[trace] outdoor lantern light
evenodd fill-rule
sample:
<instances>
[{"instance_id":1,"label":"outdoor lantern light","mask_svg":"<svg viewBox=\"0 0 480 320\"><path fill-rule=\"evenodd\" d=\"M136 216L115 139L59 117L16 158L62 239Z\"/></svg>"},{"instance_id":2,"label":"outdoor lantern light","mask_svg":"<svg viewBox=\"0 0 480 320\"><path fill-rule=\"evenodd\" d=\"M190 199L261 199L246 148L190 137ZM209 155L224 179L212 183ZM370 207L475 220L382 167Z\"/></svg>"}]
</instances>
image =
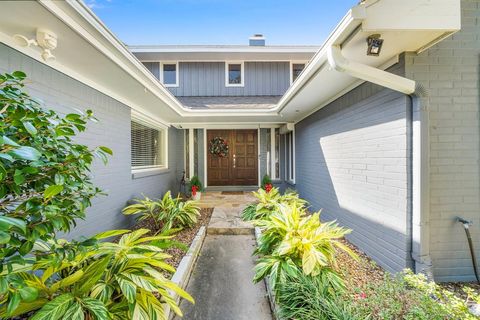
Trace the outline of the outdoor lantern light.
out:
<instances>
[{"instance_id":1,"label":"outdoor lantern light","mask_svg":"<svg viewBox=\"0 0 480 320\"><path fill-rule=\"evenodd\" d=\"M368 47L367 51L367 55L374 56L379 56L383 43L384 40L380 38L380 34L375 34L368 37L367 40Z\"/></svg>"}]
</instances>

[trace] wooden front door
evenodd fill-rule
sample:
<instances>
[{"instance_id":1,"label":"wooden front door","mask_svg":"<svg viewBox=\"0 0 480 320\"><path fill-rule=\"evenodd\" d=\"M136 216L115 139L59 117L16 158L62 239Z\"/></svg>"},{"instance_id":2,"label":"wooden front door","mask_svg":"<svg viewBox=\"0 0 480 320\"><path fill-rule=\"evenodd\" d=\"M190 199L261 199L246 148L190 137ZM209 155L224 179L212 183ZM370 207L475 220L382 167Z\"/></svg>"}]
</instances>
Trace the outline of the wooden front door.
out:
<instances>
[{"instance_id":1,"label":"wooden front door","mask_svg":"<svg viewBox=\"0 0 480 320\"><path fill-rule=\"evenodd\" d=\"M254 185L258 185L258 138L256 129L251 129L245 130L207 130L207 182L208 186L219 186ZM229 151L227 157L219 157L209 152L210 141L216 137L220 137L227 141L229 146Z\"/></svg>"}]
</instances>

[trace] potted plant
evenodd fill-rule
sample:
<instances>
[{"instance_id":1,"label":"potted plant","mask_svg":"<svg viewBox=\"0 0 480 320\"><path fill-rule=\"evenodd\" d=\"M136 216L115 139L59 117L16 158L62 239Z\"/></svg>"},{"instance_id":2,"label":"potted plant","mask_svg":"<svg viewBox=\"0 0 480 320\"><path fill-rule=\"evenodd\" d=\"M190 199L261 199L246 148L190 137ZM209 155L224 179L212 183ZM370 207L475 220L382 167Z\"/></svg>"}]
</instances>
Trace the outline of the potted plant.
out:
<instances>
[{"instance_id":1,"label":"potted plant","mask_svg":"<svg viewBox=\"0 0 480 320\"><path fill-rule=\"evenodd\" d=\"M203 187L201 182L198 176L194 176L190 179L190 183L189 183L192 196L193 200L200 200L201 196L201 192L203 191Z\"/></svg>"},{"instance_id":2,"label":"potted plant","mask_svg":"<svg viewBox=\"0 0 480 320\"><path fill-rule=\"evenodd\" d=\"M273 187L272 181L271 180L269 176L270 175L265 174L262 180L261 188L264 189L267 193L270 192Z\"/></svg>"}]
</instances>

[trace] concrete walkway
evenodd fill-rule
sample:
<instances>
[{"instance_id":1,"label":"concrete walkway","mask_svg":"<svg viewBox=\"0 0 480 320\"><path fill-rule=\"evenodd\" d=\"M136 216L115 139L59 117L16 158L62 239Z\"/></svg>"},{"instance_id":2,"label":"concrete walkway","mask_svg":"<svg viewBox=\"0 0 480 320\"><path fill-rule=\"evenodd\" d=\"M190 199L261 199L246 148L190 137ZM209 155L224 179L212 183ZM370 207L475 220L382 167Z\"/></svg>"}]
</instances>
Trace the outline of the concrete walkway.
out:
<instances>
[{"instance_id":1,"label":"concrete walkway","mask_svg":"<svg viewBox=\"0 0 480 320\"><path fill-rule=\"evenodd\" d=\"M254 275L253 268L255 264L255 259L252 255L255 248L255 240L253 234L253 227L240 220L239 215L244 206L253 200L250 194L240 195L223 195L219 193L204 195L204 201L216 202L204 244L196 265L186 290L193 296L196 302L194 305L182 300L181 307L185 317L174 319L199 320L272 320L271 313L264 283L253 284L252 280Z\"/></svg>"}]
</instances>

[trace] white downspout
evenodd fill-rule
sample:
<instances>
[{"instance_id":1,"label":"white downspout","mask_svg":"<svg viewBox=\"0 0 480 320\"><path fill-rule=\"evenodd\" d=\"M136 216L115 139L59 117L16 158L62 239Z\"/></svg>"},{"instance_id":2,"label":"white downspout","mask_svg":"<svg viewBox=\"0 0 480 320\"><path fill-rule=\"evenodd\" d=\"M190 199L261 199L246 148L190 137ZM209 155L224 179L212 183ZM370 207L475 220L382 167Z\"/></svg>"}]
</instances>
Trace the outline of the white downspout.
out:
<instances>
[{"instance_id":1,"label":"white downspout","mask_svg":"<svg viewBox=\"0 0 480 320\"><path fill-rule=\"evenodd\" d=\"M335 45L329 47L327 54L328 62L331 67L332 68L340 72L344 72L354 77L383 86L402 93L409 95L413 94L416 89L416 85L415 81L363 64L348 60L343 57L340 47Z\"/></svg>"},{"instance_id":2,"label":"white downspout","mask_svg":"<svg viewBox=\"0 0 480 320\"><path fill-rule=\"evenodd\" d=\"M426 97L426 92L412 80L363 64L346 59L342 54L340 46L336 45L331 45L327 51L327 56L328 62L331 68L339 72L347 73L353 77L367 81L405 94L411 96L412 100L412 136L411 147L412 151L411 176L411 211L409 219L409 224L411 224L410 236L411 242L411 256L415 264L415 271L424 273L433 278L431 269L432 265L430 255L429 222L428 151L428 138L427 115L425 107L422 103L422 98Z\"/></svg>"}]
</instances>

